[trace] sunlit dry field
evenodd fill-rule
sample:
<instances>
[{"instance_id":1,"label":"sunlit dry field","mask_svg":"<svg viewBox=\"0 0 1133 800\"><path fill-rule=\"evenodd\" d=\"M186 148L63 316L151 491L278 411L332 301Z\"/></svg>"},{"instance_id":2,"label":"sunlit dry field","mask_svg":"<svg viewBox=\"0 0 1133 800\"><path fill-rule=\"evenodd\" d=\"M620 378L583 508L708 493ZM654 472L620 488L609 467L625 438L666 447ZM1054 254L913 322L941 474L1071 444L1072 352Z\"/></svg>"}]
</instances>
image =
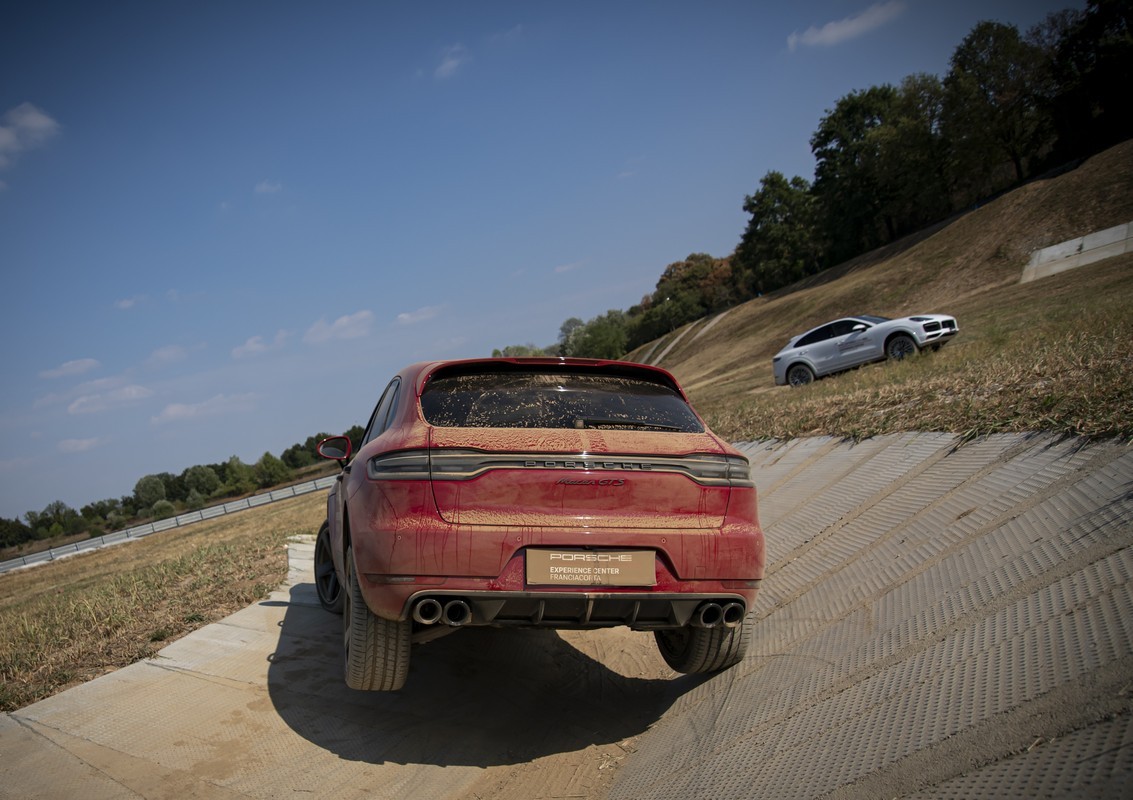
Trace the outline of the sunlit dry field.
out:
<instances>
[{"instance_id":1,"label":"sunlit dry field","mask_svg":"<svg viewBox=\"0 0 1133 800\"><path fill-rule=\"evenodd\" d=\"M37 566L0 575L0 710L9 711L156 653L167 643L265 597L285 579L287 568L286 542L291 536L316 533L325 515L325 492L318 492Z\"/></svg>"}]
</instances>

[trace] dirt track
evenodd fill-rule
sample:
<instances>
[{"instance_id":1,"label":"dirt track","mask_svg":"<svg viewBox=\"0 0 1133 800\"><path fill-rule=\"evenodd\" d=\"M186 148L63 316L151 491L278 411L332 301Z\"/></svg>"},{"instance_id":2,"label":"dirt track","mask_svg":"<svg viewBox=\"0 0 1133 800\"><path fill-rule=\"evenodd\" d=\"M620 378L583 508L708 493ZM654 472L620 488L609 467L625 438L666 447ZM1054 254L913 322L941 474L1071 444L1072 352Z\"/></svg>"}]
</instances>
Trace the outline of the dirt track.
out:
<instances>
[{"instance_id":1,"label":"dirt track","mask_svg":"<svg viewBox=\"0 0 1133 800\"><path fill-rule=\"evenodd\" d=\"M751 447L772 566L760 598L756 645L743 664L712 678L675 677L655 652L651 636L622 630L585 632L467 630L417 647L408 688L390 695L351 693L340 680L338 620L317 607L299 546L291 588L164 649L158 659L142 662L0 719L0 797L240 798L293 796L475 798L675 798L1126 796L1133 759L1133 446L1005 435L955 448L956 438L928 434L879 438L855 445L820 439Z\"/></svg>"}]
</instances>

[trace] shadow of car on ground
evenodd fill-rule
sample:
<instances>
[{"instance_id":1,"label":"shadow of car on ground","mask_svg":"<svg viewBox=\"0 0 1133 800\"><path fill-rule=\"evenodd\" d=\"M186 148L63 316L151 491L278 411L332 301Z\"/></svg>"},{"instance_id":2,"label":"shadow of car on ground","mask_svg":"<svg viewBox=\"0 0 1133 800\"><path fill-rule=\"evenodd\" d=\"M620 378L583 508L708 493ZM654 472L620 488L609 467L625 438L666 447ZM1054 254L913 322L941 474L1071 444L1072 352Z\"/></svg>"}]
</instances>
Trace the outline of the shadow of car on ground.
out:
<instances>
[{"instance_id":1,"label":"shadow of car on ground","mask_svg":"<svg viewBox=\"0 0 1133 800\"><path fill-rule=\"evenodd\" d=\"M414 647L411 673L405 689L391 693L348 690L343 680L341 618L296 599L313 595L308 585L297 585L284 618L278 646L270 658L268 681L269 696L280 717L300 736L346 760L376 763L488 766L526 763L545 755L576 751L591 745L620 742L646 731L676 699L705 682L711 676L683 676L662 679L621 675L572 645L554 630L469 628ZM613 631L591 631L588 637L617 636ZM648 637L641 645L653 646L651 634L633 633L632 637Z\"/></svg>"}]
</instances>

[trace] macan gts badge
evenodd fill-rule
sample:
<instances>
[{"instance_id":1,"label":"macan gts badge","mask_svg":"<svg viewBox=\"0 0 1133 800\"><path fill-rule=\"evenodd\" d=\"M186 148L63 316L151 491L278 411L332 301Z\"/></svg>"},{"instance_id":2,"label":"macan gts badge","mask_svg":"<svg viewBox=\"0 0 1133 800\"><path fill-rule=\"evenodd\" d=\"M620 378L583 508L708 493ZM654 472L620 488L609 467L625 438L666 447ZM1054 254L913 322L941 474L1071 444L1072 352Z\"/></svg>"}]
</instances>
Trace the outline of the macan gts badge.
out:
<instances>
[{"instance_id":1,"label":"macan gts badge","mask_svg":"<svg viewBox=\"0 0 1133 800\"><path fill-rule=\"evenodd\" d=\"M708 429L672 375L658 368L624 362L558 358L470 360L414 364L395 375L379 398L357 450L347 437L330 437L319 444L320 455L338 461L342 469L327 498L327 515L315 547L315 582L322 607L343 616L344 673L347 686L362 690L397 690L407 681L412 644L471 626L583 629L623 626L653 633L661 656L676 672L695 673L718 671L741 661L752 635L753 607L766 562L748 459Z\"/></svg>"}]
</instances>

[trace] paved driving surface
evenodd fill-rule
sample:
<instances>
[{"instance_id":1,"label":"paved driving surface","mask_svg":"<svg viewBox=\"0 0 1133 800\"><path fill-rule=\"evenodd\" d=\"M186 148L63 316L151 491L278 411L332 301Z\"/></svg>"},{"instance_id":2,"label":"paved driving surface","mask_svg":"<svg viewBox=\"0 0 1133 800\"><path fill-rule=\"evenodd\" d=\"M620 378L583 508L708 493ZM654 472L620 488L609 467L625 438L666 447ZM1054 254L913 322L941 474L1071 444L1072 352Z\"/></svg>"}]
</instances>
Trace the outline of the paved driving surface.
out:
<instances>
[{"instance_id":1,"label":"paved driving surface","mask_svg":"<svg viewBox=\"0 0 1133 800\"><path fill-rule=\"evenodd\" d=\"M1133 765L1133 445L1005 435L957 446L956 437L925 434L882 437L854 445L825 438L746 446L754 466L771 566L760 597L754 649L742 664L710 679L675 676L654 652L651 637L623 630L582 632L468 630L416 647L408 688L391 695L353 693L341 683L339 620L317 608L309 576L310 544L293 545L291 584L268 599L165 648L155 657L0 718L0 797L169 798L323 797L492 798L831 798L1129 797Z\"/></svg>"}]
</instances>

